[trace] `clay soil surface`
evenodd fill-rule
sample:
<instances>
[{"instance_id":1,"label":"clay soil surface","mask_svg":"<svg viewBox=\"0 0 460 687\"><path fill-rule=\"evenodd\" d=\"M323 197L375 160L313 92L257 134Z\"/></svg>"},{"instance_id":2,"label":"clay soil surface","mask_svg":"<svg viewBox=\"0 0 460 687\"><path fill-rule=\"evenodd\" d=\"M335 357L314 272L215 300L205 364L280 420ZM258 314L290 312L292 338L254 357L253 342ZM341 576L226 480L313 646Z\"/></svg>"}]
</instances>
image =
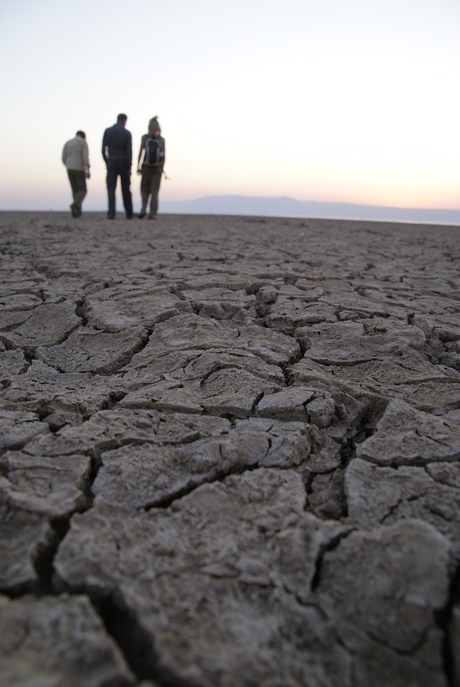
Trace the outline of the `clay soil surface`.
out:
<instances>
[{"instance_id":1,"label":"clay soil surface","mask_svg":"<svg viewBox=\"0 0 460 687\"><path fill-rule=\"evenodd\" d=\"M457 687L460 683L460 227L301 219L162 215L156 220L107 220L102 213L86 213L78 221L63 213L0 213L0 685L6 687Z\"/></svg>"}]
</instances>

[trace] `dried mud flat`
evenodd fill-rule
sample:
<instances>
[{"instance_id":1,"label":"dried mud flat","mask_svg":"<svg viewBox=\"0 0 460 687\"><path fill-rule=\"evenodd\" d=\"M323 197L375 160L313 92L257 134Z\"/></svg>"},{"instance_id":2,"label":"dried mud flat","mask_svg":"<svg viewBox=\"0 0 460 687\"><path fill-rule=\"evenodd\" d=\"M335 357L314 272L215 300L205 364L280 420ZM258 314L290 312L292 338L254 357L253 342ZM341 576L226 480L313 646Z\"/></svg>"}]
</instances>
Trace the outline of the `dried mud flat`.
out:
<instances>
[{"instance_id":1,"label":"dried mud flat","mask_svg":"<svg viewBox=\"0 0 460 687\"><path fill-rule=\"evenodd\" d=\"M460 227L237 217L161 216L156 222L115 220L89 213L78 221L59 213L0 213L1 279L0 316L0 447L0 658L2 687L287 687L451 686L460 685L460 462Z\"/></svg>"}]
</instances>

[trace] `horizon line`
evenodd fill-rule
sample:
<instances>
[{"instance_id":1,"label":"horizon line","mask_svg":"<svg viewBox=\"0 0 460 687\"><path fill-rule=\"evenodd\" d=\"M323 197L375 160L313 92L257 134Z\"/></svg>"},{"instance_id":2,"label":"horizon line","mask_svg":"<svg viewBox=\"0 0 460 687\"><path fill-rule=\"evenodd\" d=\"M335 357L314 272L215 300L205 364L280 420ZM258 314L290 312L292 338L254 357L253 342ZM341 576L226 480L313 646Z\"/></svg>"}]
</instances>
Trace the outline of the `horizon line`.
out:
<instances>
[{"instance_id":1,"label":"horizon line","mask_svg":"<svg viewBox=\"0 0 460 687\"><path fill-rule=\"evenodd\" d=\"M212 212L193 212L177 213L170 211L160 211L157 216L173 216L177 215L186 216L225 217L249 217L273 219L312 220L327 221L350 222L357 223L362 222L432 226L460 227L460 218L458 222L433 220L409 219L380 218L372 217L351 217L303 215L271 215L246 213ZM11 210L0 209L0 214L5 213L20 213L27 214L31 213L40 214L69 214L68 210L64 209L37 209L19 210L15 209ZM102 210L87 210L82 215L99 214L107 214L107 209ZM119 214L119 219L123 221L123 210ZM135 212L134 219L138 218Z\"/></svg>"},{"instance_id":2,"label":"horizon line","mask_svg":"<svg viewBox=\"0 0 460 687\"><path fill-rule=\"evenodd\" d=\"M315 205L338 206L365 208L371 208L387 210L398 210L406 212L414 211L427 212L460 212L460 206L456 207L436 206L424 206L387 205L375 203L339 200L300 200L292 196L281 195L277 196L245 195L241 194L209 194L191 198L169 199L161 199L161 204L192 203L209 200L250 200L263 202L272 201L286 201L301 205ZM0 208L0 212L44 212L63 211L60 209L49 208L45 210L17 208ZM93 212L102 212L106 209L102 208L101 210L87 210Z\"/></svg>"}]
</instances>

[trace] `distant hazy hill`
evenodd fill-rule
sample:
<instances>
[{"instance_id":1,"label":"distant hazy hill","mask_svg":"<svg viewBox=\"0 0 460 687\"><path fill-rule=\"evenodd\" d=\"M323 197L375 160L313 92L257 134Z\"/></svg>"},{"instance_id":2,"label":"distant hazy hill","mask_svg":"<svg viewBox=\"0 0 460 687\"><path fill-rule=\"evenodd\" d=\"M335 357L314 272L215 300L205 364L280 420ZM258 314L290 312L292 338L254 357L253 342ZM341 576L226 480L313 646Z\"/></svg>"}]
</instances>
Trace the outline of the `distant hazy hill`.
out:
<instances>
[{"instance_id":1,"label":"distant hazy hill","mask_svg":"<svg viewBox=\"0 0 460 687\"><path fill-rule=\"evenodd\" d=\"M428 209L415 209L384 207L343 203L329 203L310 201L300 201L287 197L259 197L237 196L208 196L196 200L184 201L162 201L161 210L168 213L198 214L245 215L293 217L303 217L400 221L406 221L451 224L460 224L460 210Z\"/></svg>"}]
</instances>

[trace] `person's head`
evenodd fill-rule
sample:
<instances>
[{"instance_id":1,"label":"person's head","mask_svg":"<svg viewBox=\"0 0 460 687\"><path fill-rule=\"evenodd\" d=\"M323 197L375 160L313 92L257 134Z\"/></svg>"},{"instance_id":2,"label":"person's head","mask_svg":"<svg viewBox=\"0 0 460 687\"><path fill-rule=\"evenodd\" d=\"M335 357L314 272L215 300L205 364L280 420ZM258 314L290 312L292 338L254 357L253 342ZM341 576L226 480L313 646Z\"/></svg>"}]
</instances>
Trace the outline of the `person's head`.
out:
<instances>
[{"instance_id":1,"label":"person's head","mask_svg":"<svg viewBox=\"0 0 460 687\"><path fill-rule=\"evenodd\" d=\"M124 114L119 114L117 117L117 123L122 123L120 124L126 125L127 120L127 116Z\"/></svg>"},{"instance_id":2,"label":"person's head","mask_svg":"<svg viewBox=\"0 0 460 687\"><path fill-rule=\"evenodd\" d=\"M152 135L156 135L161 134L161 129L157 119L157 115L149 121L148 130L149 134Z\"/></svg>"},{"instance_id":3,"label":"person's head","mask_svg":"<svg viewBox=\"0 0 460 687\"><path fill-rule=\"evenodd\" d=\"M82 138L82 139L86 139L86 137L85 132L84 132L80 130L76 132L76 136Z\"/></svg>"}]
</instances>

